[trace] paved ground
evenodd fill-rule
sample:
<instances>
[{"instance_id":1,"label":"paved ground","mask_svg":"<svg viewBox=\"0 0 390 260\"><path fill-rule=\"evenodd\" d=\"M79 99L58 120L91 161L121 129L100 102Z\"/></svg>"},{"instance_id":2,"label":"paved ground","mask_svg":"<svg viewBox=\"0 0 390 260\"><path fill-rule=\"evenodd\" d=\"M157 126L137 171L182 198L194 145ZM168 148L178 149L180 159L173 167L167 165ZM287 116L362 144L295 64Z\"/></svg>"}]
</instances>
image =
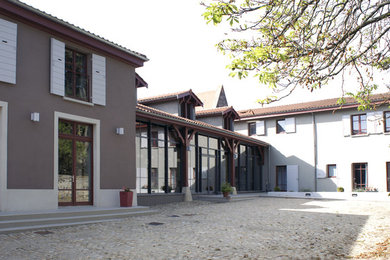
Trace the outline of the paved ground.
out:
<instances>
[{"instance_id":1,"label":"paved ground","mask_svg":"<svg viewBox=\"0 0 390 260\"><path fill-rule=\"evenodd\" d=\"M150 216L133 217L116 221L97 224L51 229L46 232L29 232L0 235L0 259L318 259L371 258L378 257L384 259L390 258L390 202L342 201L272 198L257 198L252 200L224 203L196 202L171 204L156 207L161 213Z\"/></svg>"}]
</instances>

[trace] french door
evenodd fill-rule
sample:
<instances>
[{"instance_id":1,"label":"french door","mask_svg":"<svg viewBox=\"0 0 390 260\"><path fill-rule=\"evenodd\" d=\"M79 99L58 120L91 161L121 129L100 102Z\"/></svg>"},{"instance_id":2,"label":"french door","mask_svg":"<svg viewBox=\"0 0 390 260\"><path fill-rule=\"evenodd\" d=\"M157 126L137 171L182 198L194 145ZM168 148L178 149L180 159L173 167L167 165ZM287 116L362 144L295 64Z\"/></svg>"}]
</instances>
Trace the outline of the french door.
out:
<instances>
[{"instance_id":1,"label":"french door","mask_svg":"<svg viewBox=\"0 0 390 260\"><path fill-rule=\"evenodd\" d=\"M93 156L93 127L92 125L69 121L63 120L59 120L58 147L58 201L60 206L85 205L92 205L93 191L93 164L92 160Z\"/></svg>"}]
</instances>

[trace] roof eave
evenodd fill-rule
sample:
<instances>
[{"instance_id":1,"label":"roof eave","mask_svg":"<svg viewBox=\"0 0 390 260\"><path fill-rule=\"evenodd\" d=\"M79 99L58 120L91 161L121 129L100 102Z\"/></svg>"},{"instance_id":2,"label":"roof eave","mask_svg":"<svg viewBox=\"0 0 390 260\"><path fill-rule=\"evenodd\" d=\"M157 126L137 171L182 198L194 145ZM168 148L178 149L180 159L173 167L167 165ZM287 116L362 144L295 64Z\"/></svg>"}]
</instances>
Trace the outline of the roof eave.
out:
<instances>
[{"instance_id":1,"label":"roof eave","mask_svg":"<svg viewBox=\"0 0 390 260\"><path fill-rule=\"evenodd\" d=\"M1 1L0 9L0 13L13 19L21 21L34 26L65 39L79 44L86 45L90 48L95 50L99 50L109 55L114 56L136 67L142 67L145 61L149 61L147 57L139 53L133 52L111 42L79 28L52 16L21 2L12 0Z\"/></svg>"}]
</instances>

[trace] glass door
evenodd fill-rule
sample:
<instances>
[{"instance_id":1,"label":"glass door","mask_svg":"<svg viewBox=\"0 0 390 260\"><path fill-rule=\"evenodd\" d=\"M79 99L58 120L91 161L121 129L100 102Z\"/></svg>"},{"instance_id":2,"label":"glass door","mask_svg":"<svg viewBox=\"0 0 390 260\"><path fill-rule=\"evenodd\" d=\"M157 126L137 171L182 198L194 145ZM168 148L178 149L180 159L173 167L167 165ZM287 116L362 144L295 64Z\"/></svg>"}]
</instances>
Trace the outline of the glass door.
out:
<instances>
[{"instance_id":1,"label":"glass door","mask_svg":"<svg viewBox=\"0 0 390 260\"><path fill-rule=\"evenodd\" d=\"M93 186L92 151L93 142L92 133L92 125L89 125L70 121L60 120L59 124L58 159L59 166L58 179L58 197L59 205L65 206L68 205L92 205Z\"/></svg>"}]
</instances>

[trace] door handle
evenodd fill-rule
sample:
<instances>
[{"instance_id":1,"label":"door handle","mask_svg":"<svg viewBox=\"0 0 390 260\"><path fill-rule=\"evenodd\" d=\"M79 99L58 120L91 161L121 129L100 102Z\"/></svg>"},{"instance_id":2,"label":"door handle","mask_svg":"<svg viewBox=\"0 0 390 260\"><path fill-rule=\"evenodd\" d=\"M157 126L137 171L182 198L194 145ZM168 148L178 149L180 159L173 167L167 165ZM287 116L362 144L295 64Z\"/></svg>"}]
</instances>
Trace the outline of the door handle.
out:
<instances>
[{"instance_id":1,"label":"door handle","mask_svg":"<svg viewBox=\"0 0 390 260\"><path fill-rule=\"evenodd\" d=\"M75 179L73 174L72 177L72 183L74 183Z\"/></svg>"}]
</instances>

